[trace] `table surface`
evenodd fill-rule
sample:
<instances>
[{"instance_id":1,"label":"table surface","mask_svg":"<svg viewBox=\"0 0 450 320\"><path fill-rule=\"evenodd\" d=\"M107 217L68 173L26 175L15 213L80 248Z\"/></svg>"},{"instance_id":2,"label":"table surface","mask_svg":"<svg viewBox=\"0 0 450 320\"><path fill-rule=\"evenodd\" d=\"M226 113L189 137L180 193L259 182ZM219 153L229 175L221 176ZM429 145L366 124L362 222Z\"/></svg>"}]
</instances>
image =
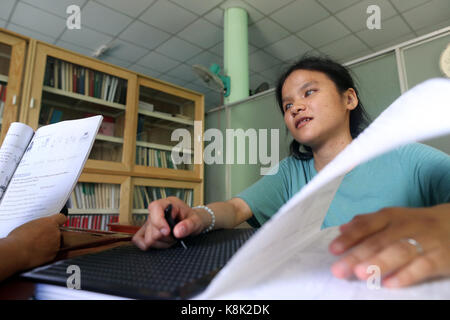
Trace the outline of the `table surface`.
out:
<instances>
[{"instance_id":1,"label":"table surface","mask_svg":"<svg viewBox=\"0 0 450 320\"><path fill-rule=\"evenodd\" d=\"M51 263L61 260L71 258L82 255L99 252L123 245L130 245L132 234L125 234L121 233L88 231L84 232L79 230L62 229L62 246L61 250L56 257ZM35 283L29 280L20 277L21 272L0 283L0 300L28 300L34 296Z\"/></svg>"}]
</instances>

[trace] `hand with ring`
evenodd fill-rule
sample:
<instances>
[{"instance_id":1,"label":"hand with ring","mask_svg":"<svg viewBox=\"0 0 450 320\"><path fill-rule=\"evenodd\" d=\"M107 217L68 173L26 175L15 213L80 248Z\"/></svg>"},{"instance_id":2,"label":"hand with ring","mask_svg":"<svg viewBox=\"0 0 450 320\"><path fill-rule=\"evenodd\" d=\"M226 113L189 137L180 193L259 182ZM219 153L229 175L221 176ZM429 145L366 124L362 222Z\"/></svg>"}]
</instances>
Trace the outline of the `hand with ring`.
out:
<instances>
[{"instance_id":1,"label":"hand with ring","mask_svg":"<svg viewBox=\"0 0 450 320\"><path fill-rule=\"evenodd\" d=\"M373 274L368 271L369 266L375 265L380 268L383 286L392 288L412 285L433 278L450 276L450 204L448 203L426 208L408 208L400 207L386 208L374 213L355 216L349 223L340 226L341 234L330 243L329 249L332 254L344 256L332 265L331 271L337 278L349 278L354 275L361 280L365 280Z\"/></svg>"}]
</instances>

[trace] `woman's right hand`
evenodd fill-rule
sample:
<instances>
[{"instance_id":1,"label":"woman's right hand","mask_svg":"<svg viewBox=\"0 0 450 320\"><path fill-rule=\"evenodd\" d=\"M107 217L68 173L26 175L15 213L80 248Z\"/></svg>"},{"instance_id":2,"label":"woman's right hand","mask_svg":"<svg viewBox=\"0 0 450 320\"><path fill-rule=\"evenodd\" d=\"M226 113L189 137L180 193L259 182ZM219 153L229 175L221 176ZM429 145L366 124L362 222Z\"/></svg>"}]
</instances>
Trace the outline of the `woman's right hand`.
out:
<instances>
[{"instance_id":1,"label":"woman's right hand","mask_svg":"<svg viewBox=\"0 0 450 320\"><path fill-rule=\"evenodd\" d=\"M149 215L147 221L138 231L134 236L132 240L136 246L142 250L146 250L151 247L154 248L168 248L177 242L171 235L170 227L164 217L164 209L170 204L172 204L172 218L178 222L174 228L174 234L176 238L183 238L192 235L200 234L208 222L202 220L202 216L180 199L175 197L168 197L168 198L156 200L149 204Z\"/></svg>"}]
</instances>

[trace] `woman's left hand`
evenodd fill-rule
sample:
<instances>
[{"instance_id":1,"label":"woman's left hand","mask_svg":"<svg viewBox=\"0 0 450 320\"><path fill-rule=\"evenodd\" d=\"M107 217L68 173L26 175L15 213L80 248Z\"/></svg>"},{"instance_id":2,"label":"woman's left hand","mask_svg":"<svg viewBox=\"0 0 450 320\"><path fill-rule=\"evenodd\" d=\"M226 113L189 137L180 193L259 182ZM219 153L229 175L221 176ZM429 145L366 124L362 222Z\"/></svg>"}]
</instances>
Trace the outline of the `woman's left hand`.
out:
<instances>
[{"instance_id":1,"label":"woman's left hand","mask_svg":"<svg viewBox=\"0 0 450 320\"><path fill-rule=\"evenodd\" d=\"M350 222L340 227L341 235L331 242L329 248L330 252L337 255L347 253L344 257L332 265L332 273L339 278L348 278L354 275L361 280L365 280L373 274L368 272L368 267L372 265L378 266L383 279L382 285L386 287L402 287L412 285L433 278L450 276L450 204L443 204L432 207L424 208L406 208L400 207L386 208L374 213L355 216Z\"/></svg>"}]
</instances>

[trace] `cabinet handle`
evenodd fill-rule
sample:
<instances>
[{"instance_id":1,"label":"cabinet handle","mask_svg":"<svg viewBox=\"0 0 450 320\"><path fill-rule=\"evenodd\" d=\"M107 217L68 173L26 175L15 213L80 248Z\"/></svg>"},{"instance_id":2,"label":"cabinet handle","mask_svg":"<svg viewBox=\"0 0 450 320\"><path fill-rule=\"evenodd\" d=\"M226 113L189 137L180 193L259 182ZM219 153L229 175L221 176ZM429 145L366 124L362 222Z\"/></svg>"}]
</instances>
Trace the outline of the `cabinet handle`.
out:
<instances>
[{"instance_id":1,"label":"cabinet handle","mask_svg":"<svg viewBox=\"0 0 450 320\"><path fill-rule=\"evenodd\" d=\"M30 108L34 108L35 104L35 99L33 98L31 98L30 103Z\"/></svg>"},{"instance_id":2,"label":"cabinet handle","mask_svg":"<svg viewBox=\"0 0 450 320\"><path fill-rule=\"evenodd\" d=\"M12 104L15 105L16 105L17 101L17 95L14 95L12 98Z\"/></svg>"}]
</instances>

